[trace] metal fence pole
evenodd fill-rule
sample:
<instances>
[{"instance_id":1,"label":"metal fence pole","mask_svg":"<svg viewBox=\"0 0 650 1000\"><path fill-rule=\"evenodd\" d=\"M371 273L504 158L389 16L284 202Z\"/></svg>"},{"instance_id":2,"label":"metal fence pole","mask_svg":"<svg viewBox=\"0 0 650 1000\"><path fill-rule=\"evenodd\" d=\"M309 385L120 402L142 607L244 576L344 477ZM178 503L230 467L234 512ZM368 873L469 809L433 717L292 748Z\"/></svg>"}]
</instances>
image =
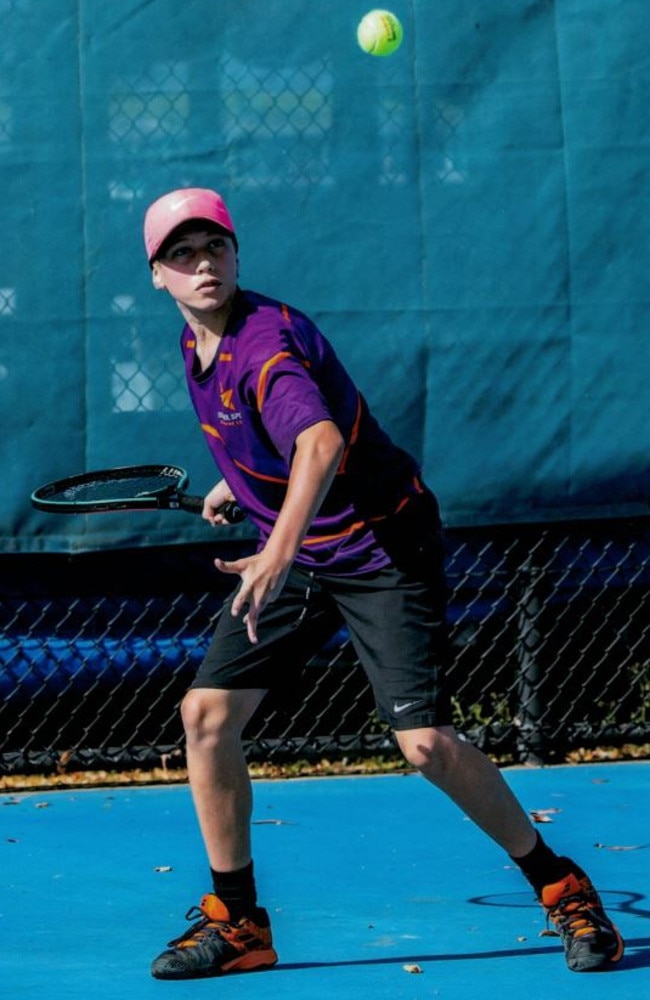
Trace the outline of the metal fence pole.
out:
<instances>
[{"instance_id":1,"label":"metal fence pole","mask_svg":"<svg viewBox=\"0 0 650 1000\"><path fill-rule=\"evenodd\" d=\"M517 618L517 659L518 663L517 684L518 709L515 716L515 723L517 727L517 751L520 762L532 764L542 764L545 759L545 739L543 729L543 706L540 691L542 672L540 661L542 634L540 630L540 616L543 605L543 573L535 563L535 555L529 554L518 572L520 597Z\"/></svg>"}]
</instances>

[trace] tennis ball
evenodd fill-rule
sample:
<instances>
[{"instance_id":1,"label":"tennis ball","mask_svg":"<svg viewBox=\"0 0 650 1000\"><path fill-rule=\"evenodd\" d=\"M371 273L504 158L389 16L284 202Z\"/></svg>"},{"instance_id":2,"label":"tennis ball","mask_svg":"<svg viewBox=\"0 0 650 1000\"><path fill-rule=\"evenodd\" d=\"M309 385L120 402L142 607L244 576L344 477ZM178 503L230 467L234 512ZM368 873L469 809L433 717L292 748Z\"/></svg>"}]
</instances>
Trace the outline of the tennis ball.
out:
<instances>
[{"instance_id":1,"label":"tennis ball","mask_svg":"<svg viewBox=\"0 0 650 1000\"><path fill-rule=\"evenodd\" d=\"M397 16L390 11L382 9L374 9L367 13L360 22L357 29L357 38L359 46L367 53L374 56L385 57L394 53L401 45L403 38L403 27Z\"/></svg>"}]
</instances>

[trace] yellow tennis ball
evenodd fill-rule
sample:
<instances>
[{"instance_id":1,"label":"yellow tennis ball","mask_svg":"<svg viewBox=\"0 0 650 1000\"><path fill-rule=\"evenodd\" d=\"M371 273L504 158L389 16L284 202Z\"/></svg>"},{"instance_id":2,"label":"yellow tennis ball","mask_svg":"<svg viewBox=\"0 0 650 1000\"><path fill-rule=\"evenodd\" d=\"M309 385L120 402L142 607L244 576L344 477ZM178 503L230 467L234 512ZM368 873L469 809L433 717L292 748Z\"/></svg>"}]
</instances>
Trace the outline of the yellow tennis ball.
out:
<instances>
[{"instance_id":1,"label":"yellow tennis ball","mask_svg":"<svg viewBox=\"0 0 650 1000\"><path fill-rule=\"evenodd\" d=\"M384 57L393 54L401 45L403 38L403 30L401 22L395 14L390 11L382 9L374 9L367 13L360 22L357 29L357 38L359 46L367 53L374 56Z\"/></svg>"}]
</instances>

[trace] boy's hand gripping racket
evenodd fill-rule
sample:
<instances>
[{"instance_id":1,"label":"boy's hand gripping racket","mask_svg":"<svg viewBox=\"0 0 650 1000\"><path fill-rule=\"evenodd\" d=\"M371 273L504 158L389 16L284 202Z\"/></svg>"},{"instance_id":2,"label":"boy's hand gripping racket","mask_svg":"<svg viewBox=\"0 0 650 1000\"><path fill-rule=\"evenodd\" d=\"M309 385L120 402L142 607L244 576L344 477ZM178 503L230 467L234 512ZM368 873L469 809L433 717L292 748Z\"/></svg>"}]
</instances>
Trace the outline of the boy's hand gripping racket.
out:
<instances>
[{"instance_id":1,"label":"boy's hand gripping racket","mask_svg":"<svg viewBox=\"0 0 650 1000\"><path fill-rule=\"evenodd\" d=\"M101 470L77 475L43 485L32 491L31 502L35 508L54 513L87 513L126 510L180 510L201 514L204 500L201 496L186 495L185 491L189 485L188 473L180 467L167 465L140 465ZM236 523L245 519L245 514L235 502L229 502L222 506L219 511L229 523Z\"/></svg>"}]
</instances>

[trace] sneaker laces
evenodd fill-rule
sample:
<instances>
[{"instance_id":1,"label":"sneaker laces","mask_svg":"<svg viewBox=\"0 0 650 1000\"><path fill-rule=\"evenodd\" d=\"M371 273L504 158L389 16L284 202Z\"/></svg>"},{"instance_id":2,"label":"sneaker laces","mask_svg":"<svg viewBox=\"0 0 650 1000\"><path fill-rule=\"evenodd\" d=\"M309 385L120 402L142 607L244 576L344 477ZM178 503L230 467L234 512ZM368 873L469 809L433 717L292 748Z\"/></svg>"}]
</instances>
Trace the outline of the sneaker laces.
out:
<instances>
[{"instance_id":1,"label":"sneaker laces","mask_svg":"<svg viewBox=\"0 0 650 1000\"><path fill-rule=\"evenodd\" d=\"M550 918L560 929L576 938L596 933L599 929L599 922L595 917L594 907L598 905L596 894L590 886L579 883L579 890L570 895L562 896L554 906L547 908L547 925Z\"/></svg>"},{"instance_id":2,"label":"sneaker laces","mask_svg":"<svg viewBox=\"0 0 650 1000\"><path fill-rule=\"evenodd\" d=\"M178 937L169 942L168 947L195 947L213 932L219 933L220 929L227 926L228 920L216 920L205 911L202 900L201 905L191 907L184 916L187 921L197 921ZM225 911L224 918L228 915Z\"/></svg>"}]
</instances>

